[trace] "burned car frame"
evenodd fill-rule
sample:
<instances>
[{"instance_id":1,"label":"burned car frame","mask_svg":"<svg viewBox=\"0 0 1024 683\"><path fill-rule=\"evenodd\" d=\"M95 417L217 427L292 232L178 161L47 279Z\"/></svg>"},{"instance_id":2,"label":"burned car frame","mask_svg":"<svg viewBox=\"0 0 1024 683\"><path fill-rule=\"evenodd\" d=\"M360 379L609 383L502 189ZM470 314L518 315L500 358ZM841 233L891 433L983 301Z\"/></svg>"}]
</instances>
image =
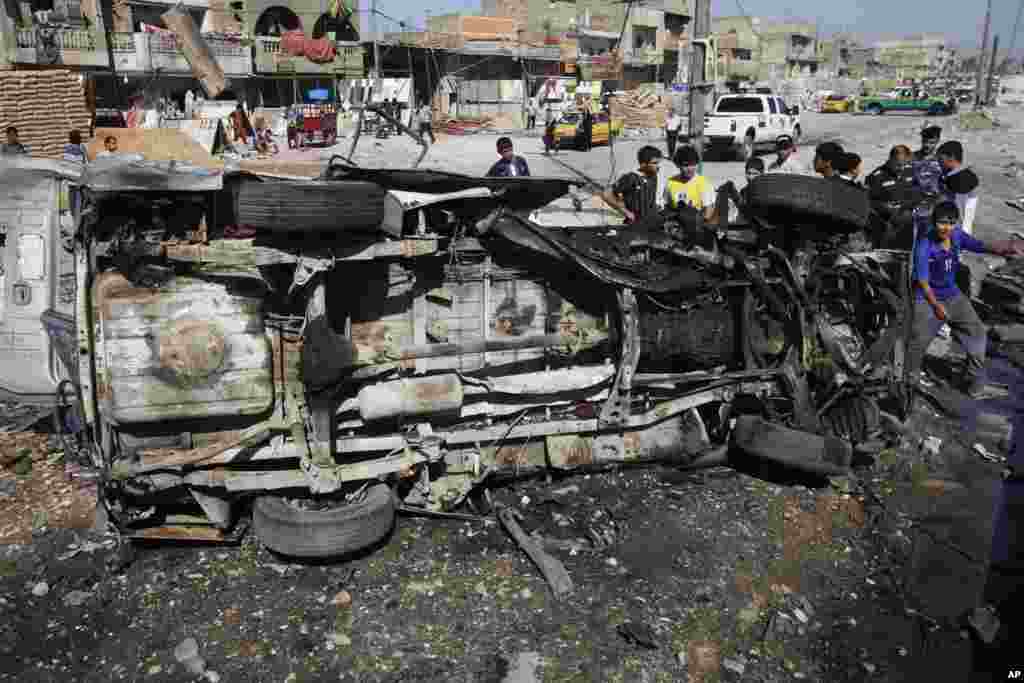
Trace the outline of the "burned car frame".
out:
<instances>
[{"instance_id":1,"label":"burned car frame","mask_svg":"<svg viewBox=\"0 0 1024 683\"><path fill-rule=\"evenodd\" d=\"M645 462L697 467L728 464L730 448L823 475L846 472L854 448L877 433L879 401L900 396L908 298L906 257L896 252L853 252L842 245L853 216L825 236L811 234L835 218L773 203L767 186L759 218L746 225L706 226L696 212L667 212L637 225L584 229L541 227L526 216L570 190L572 180L537 178L477 178L424 170L370 170L332 161L315 181L213 173L172 164L133 162L98 164L85 175L84 205L76 238L78 344L80 405L87 449L103 476L102 499L114 523L128 537L219 541L236 539L250 515L260 542L283 554L306 557L343 555L374 543L391 530L396 509L448 512L509 477L552 470L583 471Z\"/></svg>"}]
</instances>

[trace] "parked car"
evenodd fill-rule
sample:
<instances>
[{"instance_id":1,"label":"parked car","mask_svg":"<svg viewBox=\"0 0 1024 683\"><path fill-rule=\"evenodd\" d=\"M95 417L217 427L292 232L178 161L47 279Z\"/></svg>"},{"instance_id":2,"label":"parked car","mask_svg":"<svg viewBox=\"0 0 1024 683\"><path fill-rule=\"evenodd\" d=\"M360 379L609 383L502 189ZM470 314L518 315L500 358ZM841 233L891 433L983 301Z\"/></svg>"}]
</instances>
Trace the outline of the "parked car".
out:
<instances>
[{"instance_id":1,"label":"parked car","mask_svg":"<svg viewBox=\"0 0 1024 683\"><path fill-rule=\"evenodd\" d=\"M849 113L851 106L851 98L846 96L834 95L829 95L822 103L820 113Z\"/></svg>"},{"instance_id":2,"label":"parked car","mask_svg":"<svg viewBox=\"0 0 1024 683\"><path fill-rule=\"evenodd\" d=\"M563 114L555 128L555 137L556 143L559 147L572 146L578 147L583 146L584 136L581 113L574 111ZM606 112L598 112L593 115L592 130L592 144L607 144L611 135L620 136L625 124L620 118L610 122L610 115Z\"/></svg>"},{"instance_id":3,"label":"parked car","mask_svg":"<svg viewBox=\"0 0 1024 683\"><path fill-rule=\"evenodd\" d=\"M705 115L704 134L710 148L737 151L743 160L749 159L758 148L774 147L780 137L789 136L796 142L802 134L798 106L788 107L782 98L775 95L748 95L724 95L718 99L712 112Z\"/></svg>"},{"instance_id":4,"label":"parked car","mask_svg":"<svg viewBox=\"0 0 1024 683\"><path fill-rule=\"evenodd\" d=\"M871 96L859 98L859 109L864 112L875 115L881 115L887 112L904 111L917 111L932 115L941 115L953 113L956 104L947 99L919 94L911 88L898 91L898 95L892 97L884 96Z\"/></svg>"},{"instance_id":5,"label":"parked car","mask_svg":"<svg viewBox=\"0 0 1024 683\"><path fill-rule=\"evenodd\" d=\"M539 226L527 216L568 192L575 181L549 178L479 178L419 169L373 170L332 161L316 180L287 180L245 172L224 175L178 164L110 161L89 165L83 177L85 206L73 242L78 320L91 320L63 343L79 358L80 435L100 482L101 500L125 538L218 541L237 539L249 518L261 543L288 556L339 556L372 546L391 530L398 507L424 512L449 512L501 482L546 471L581 472L629 463L657 462L685 468L730 464L730 450L823 476L849 470L853 448L879 434L878 401L899 398L906 387L894 361L902 352L908 258L887 252L853 253L844 241L867 226L869 207L865 192L823 179L772 174L752 181L743 210L748 222L708 231L693 209L669 210L642 224L579 229Z\"/></svg>"}]
</instances>

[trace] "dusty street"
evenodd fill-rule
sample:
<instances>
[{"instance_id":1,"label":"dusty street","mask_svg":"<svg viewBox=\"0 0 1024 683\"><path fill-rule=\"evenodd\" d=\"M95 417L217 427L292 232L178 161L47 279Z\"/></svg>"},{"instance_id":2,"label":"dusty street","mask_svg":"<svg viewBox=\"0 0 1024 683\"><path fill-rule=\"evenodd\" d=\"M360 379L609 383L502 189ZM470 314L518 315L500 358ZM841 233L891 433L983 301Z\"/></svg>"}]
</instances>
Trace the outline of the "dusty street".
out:
<instances>
[{"instance_id":1,"label":"dusty street","mask_svg":"<svg viewBox=\"0 0 1024 683\"><path fill-rule=\"evenodd\" d=\"M997 380L1010 386L1011 398L979 406L955 399L948 415L924 401L886 450L859 458L853 476L830 480L798 479L739 460L734 467L688 474L667 468L626 469L561 479L522 480L493 491L493 501L519 510L525 528L563 562L576 587L568 598L556 601L537 569L493 519L443 519L400 516L392 533L367 554L328 563L290 561L263 549L249 533L235 546L158 545L115 548L115 537L89 531L77 509L94 494L81 482L69 485L59 446L44 433L6 435L0 451L31 449L32 468L0 472L0 681L251 681L274 683L309 681L609 682L730 681L968 681L976 645L958 618L982 602L1002 465L980 458L975 448L1007 455L1010 422L1024 404L1024 388L1013 348L1001 347L989 354ZM1024 189L1011 169L1024 137L1024 116L1000 110L1001 128L961 131L955 117L939 118L944 138L964 141L968 164L982 179L977 234L1002 237L1019 227L1021 214L1003 204ZM918 145L921 116L805 115L800 155L809 164L816 143L835 139L862 156L866 173L884 161L892 144ZM635 166L636 150L649 141L626 138L609 148L544 157L537 136L512 136L536 176L570 176L562 161L600 182ZM439 138L424 166L479 175L495 160L495 134ZM368 166L400 167L417 154L408 139L362 140L355 159ZM741 162L707 161L705 172L715 184L743 178ZM957 358L958 349L935 343L935 357ZM596 203L583 207L588 221L604 219ZM572 217L572 204L563 200L553 217Z\"/></svg>"}]
</instances>

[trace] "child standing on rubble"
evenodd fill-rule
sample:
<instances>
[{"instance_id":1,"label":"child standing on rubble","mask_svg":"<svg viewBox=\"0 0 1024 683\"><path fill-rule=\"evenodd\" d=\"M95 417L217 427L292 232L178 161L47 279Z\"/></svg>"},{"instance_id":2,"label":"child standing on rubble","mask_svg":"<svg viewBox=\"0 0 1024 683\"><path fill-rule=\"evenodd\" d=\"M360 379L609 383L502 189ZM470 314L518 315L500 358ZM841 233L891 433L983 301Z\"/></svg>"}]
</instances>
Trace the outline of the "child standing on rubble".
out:
<instances>
[{"instance_id":1,"label":"child standing on rubble","mask_svg":"<svg viewBox=\"0 0 1024 683\"><path fill-rule=\"evenodd\" d=\"M990 390L983 378L987 341L987 330L977 315L969 298L961 292L956 283L956 274L959 268L961 251L965 250L980 254L989 253L1007 257L1016 257L1022 255L1012 241L984 242L963 231L959 223L960 214L955 202L943 201L933 208L930 232L919 238L914 250L914 274L916 294L912 333L908 353L908 377L913 387L918 384L924 353L943 325L948 324L968 356L965 372L968 395L975 400L989 397Z\"/></svg>"}]
</instances>

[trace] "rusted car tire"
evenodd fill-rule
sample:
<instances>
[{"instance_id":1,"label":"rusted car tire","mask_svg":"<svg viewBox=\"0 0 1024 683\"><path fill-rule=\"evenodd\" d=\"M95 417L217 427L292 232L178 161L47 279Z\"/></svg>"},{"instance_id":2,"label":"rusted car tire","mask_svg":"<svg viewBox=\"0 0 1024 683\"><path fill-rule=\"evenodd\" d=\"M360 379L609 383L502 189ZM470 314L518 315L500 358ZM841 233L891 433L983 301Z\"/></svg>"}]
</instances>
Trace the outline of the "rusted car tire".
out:
<instances>
[{"instance_id":1,"label":"rusted car tire","mask_svg":"<svg viewBox=\"0 0 1024 683\"><path fill-rule=\"evenodd\" d=\"M838 232L862 230L867 227L871 210L868 194L862 189L841 181L790 174L765 174L754 179L748 186L748 209L756 216L776 225L784 225L788 222L828 224Z\"/></svg>"},{"instance_id":2,"label":"rusted car tire","mask_svg":"<svg viewBox=\"0 0 1024 683\"><path fill-rule=\"evenodd\" d=\"M364 549L378 542L390 532L395 520L395 497L386 484L376 484L367 489L365 498L360 502L323 511L300 510L290 505L279 496L268 495L257 498L253 505L253 527L259 540L270 549L282 554L297 557L330 557L344 555Z\"/></svg>"},{"instance_id":3,"label":"rusted car tire","mask_svg":"<svg viewBox=\"0 0 1024 683\"><path fill-rule=\"evenodd\" d=\"M363 181L275 181L246 178L235 188L236 223L274 232L372 231L378 230L384 216L385 189L377 184Z\"/></svg>"}]
</instances>

